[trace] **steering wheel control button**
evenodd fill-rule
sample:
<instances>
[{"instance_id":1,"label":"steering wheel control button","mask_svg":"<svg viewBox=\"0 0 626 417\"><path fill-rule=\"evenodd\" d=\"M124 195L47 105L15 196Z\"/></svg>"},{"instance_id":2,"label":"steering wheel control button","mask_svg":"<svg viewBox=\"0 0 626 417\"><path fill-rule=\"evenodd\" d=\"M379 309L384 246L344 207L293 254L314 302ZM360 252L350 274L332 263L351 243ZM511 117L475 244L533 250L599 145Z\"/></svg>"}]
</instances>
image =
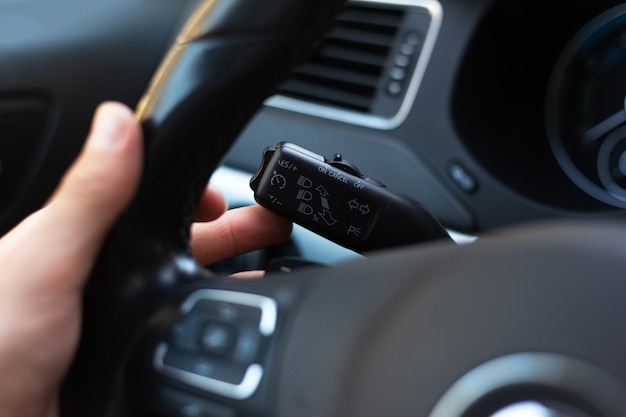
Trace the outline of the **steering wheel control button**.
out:
<instances>
[{"instance_id":1,"label":"steering wheel control button","mask_svg":"<svg viewBox=\"0 0 626 417\"><path fill-rule=\"evenodd\" d=\"M232 356L238 335L238 331L236 327L231 324L208 321L203 327L201 332L200 343L204 350L210 353Z\"/></svg>"},{"instance_id":2,"label":"steering wheel control button","mask_svg":"<svg viewBox=\"0 0 626 417\"><path fill-rule=\"evenodd\" d=\"M262 358L260 354L263 346L275 332L277 318L277 307L275 301L265 296L231 291L205 289L194 292L181 305L181 319L172 326L168 340L159 344L155 353L153 363L155 369L165 375L178 381L203 390L234 399L246 399L255 392L263 376Z\"/></svg>"},{"instance_id":3,"label":"steering wheel control button","mask_svg":"<svg viewBox=\"0 0 626 417\"><path fill-rule=\"evenodd\" d=\"M201 376L206 377L233 384L240 384L244 378L248 367L228 360L224 358L207 356L202 354L196 354L192 352L175 348L166 344L160 348L162 349L162 365Z\"/></svg>"},{"instance_id":4,"label":"steering wheel control button","mask_svg":"<svg viewBox=\"0 0 626 417\"><path fill-rule=\"evenodd\" d=\"M360 170L337 154L329 161L322 157L291 143L281 142L273 149L265 149L261 166L252 179L250 185L259 204L343 246L360 252L410 244L449 237L444 228L418 203L407 196L393 192L376 181L362 174ZM272 181L278 174L285 179L284 184L278 185Z\"/></svg>"},{"instance_id":5,"label":"steering wheel control button","mask_svg":"<svg viewBox=\"0 0 626 417\"><path fill-rule=\"evenodd\" d=\"M270 298L261 295L237 292L233 291L215 290L205 289L207 290L199 290L190 295L181 307L181 312L184 316L190 314L198 307L197 313L217 314L225 321L230 320L241 325L256 322L256 326L260 334L264 336L270 336L274 333L277 317L277 311L276 302Z\"/></svg>"},{"instance_id":6,"label":"steering wheel control button","mask_svg":"<svg viewBox=\"0 0 626 417\"><path fill-rule=\"evenodd\" d=\"M211 401L205 399L201 399L181 391L167 387L160 390L159 394L155 400L159 402L159 409L165 411L163 414L179 417L237 417L237 411L224 405Z\"/></svg>"},{"instance_id":7,"label":"steering wheel control button","mask_svg":"<svg viewBox=\"0 0 626 417\"><path fill-rule=\"evenodd\" d=\"M236 345L234 346L233 358L238 361L244 363L249 363L254 361L258 354L261 344L262 339L260 333L252 327L245 327L240 330Z\"/></svg>"}]
</instances>

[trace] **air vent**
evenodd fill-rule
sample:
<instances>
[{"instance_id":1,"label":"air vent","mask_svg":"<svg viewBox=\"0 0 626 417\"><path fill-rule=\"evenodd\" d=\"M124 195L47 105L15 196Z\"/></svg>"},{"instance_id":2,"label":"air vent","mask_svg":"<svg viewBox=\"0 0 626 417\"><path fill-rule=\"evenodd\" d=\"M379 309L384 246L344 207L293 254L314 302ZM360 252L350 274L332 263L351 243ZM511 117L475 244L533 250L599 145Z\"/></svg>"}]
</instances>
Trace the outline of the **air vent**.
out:
<instances>
[{"instance_id":1,"label":"air vent","mask_svg":"<svg viewBox=\"0 0 626 417\"><path fill-rule=\"evenodd\" d=\"M404 120L413 101L440 24L441 9L438 2L417 0L407 2L360 0L351 2L338 18L337 25L327 36L314 56L306 63L297 69L292 78L279 88L279 94L268 101L267 105L346 122L384 129L396 127Z\"/></svg>"},{"instance_id":2,"label":"air vent","mask_svg":"<svg viewBox=\"0 0 626 417\"><path fill-rule=\"evenodd\" d=\"M317 54L296 72L292 79L282 86L280 93L286 96L308 100L320 103L337 105L341 107L368 113L371 109L378 85L397 32L404 16L404 11L399 9L384 9L353 4L339 16L337 26L331 31Z\"/></svg>"}]
</instances>

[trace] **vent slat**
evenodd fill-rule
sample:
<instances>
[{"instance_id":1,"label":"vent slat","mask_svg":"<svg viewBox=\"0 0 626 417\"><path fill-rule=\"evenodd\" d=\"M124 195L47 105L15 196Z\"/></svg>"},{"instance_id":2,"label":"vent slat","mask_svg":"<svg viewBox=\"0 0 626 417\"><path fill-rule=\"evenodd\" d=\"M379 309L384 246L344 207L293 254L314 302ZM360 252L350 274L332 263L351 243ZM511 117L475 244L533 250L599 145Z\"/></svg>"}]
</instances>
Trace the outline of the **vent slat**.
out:
<instances>
[{"instance_id":1,"label":"vent slat","mask_svg":"<svg viewBox=\"0 0 626 417\"><path fill-rule=\"evenodd\" d=\"M339 82L349 84L366 87L372 89L376 88L378 81L378 77L366 74L356 72L352 70L328 66L314 63L310 63L302 67L300 71L297 73L296 77L306 77L319 79L321 82L332 83L330 84Z\"/></svg>"},{"instance_id":2,"label":"vent slat","mask_svg":"<svg viewBox=\"0 0 626 417\"><path fill-rule=\"evenodd\" d=\"M328 34L327 38L357 43L387 47L393 42L393 36L382 33L344 27L336 27Z\"/></svg>"},{"instance_id":3,"label":"vent slat","mask_svg":"<svg viewBox=\"0 0 626 417\"><path fill-rule=\"evenodd\" d=\"M377 45L365 43L359 40L351 40L335 38L334 39L328 38L326 41L325 46L320 52L322 53L327 48L339 47L344 49L365 52L363 53L383 56L387 56L389 52L389 45Z\"/></svg>"},{"instance_id":4,"label":"vent slat","mask_svg":"<svg viewBox=\"0 0 626 417\"><path fill-rule=\"evenodd\" d=\"M371 86L356 84L351 82L347 82L339 80L333 80L321 78L313 76L300 75L292 80L316 86L322 85L326 86L324 88L332 89L346 93L352 96L361 96L369 99L375 91L375 88ZM317 90L309 89L311 90L307 93L313 97L318 96L325 97L325 95L317 92Z\"/></svg>"},{"instance_id":5,"label":"vent slat","mask_svg":"<svg viewBox=\"0 0 626 417\"><path fill-rule=\"evenodd\" d=\"M312 61L314 62L319 61L336 60L336 64L340 66L344 63L353 63L349 66L367 66L372 68L370 69L363 69L363 71L378 73L385 63L386 55L375 54L329 44L324 47Z\"/></svg>"},{"instance_id":6,"label":"vent slat","mask_svg":"<svg viewBox=\"0 0 626 417\"><path fill-rule=\"evenodd\" d=\"M345 24L366 25L384 27L393 29L398 27L400 25L403 15L402 11L394 10L384 10L379 8L375 9L362 7L354 7L346 9L344 13L340 14L337 19L340 24Z\"/></svg>"},{"instance_id":7,"label":"vent slat","mask_svg":"<svg viewBox=\"0 0 626 417\"><path fill-rule=\"evenodd\" d=\"M338 105L343 107L365 112L369 110L371 103L371 97L365 97L361 95L313 84L298 80L289 80L280 90L281 94L285 89L289 92L288 96L307 99L314 102L321 103L328 103Z\"/></svg>"}]
</instances>

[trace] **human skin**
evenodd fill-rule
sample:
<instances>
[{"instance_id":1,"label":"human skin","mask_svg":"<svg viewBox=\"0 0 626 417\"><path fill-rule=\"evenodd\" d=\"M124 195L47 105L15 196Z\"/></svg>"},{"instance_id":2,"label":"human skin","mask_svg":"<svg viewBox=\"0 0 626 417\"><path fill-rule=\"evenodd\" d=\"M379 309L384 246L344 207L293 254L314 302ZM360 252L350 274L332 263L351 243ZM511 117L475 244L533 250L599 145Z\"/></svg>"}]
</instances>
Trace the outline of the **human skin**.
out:
<instances>
[{"instance_id":1,"label":"human skin","mask_svg":"<svg viewBox=\"0 0 626 417\"><path fill-rule=\"evenodd\" d=\"M83 150L45 206L27 218L0 240L0 417L33 417L54 416L58 414L56 402L58 388L65 375L75 353L80 334L82 291L107 233L134 196L141 176L143 148L141 129L131 110L119 103L105 103L99 107ZM201 264L206 265L234 255L261 248L286 239L291 231L291 223L257 206L228 211L223 197L215 188L209 186L201 199L197 215L198 223L192 228L192 251Z\"/></svg>"}]
</instances>

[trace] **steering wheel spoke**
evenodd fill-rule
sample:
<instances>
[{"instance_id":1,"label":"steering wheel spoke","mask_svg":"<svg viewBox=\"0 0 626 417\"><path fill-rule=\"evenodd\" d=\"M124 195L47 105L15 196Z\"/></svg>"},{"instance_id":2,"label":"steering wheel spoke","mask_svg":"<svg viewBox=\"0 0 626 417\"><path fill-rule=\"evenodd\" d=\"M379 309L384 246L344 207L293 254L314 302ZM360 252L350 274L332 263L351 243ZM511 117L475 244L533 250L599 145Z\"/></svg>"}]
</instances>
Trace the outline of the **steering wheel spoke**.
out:
<instances>
[{"instance_id":1,"label":"steering wheel spoke","mask_svg":"<svg viewBox=\"0 0 626 417\"><path fill-rule=\"evenodd\" d=\"M279 276L274 279L242 282L236 279L224 278L195 284L188 288L188 294L160 310L150 319L133 347L125 380L125 389L128 402L134 409L155 414L176 416L189 414L214 416L242 415L242 410L254 410L255 414L268 409L274 404L270 394L277 385L275 359L283 348L285 319L304 290L304 281L291 280L289 276Z\"/></svg>"}]
</instances>

